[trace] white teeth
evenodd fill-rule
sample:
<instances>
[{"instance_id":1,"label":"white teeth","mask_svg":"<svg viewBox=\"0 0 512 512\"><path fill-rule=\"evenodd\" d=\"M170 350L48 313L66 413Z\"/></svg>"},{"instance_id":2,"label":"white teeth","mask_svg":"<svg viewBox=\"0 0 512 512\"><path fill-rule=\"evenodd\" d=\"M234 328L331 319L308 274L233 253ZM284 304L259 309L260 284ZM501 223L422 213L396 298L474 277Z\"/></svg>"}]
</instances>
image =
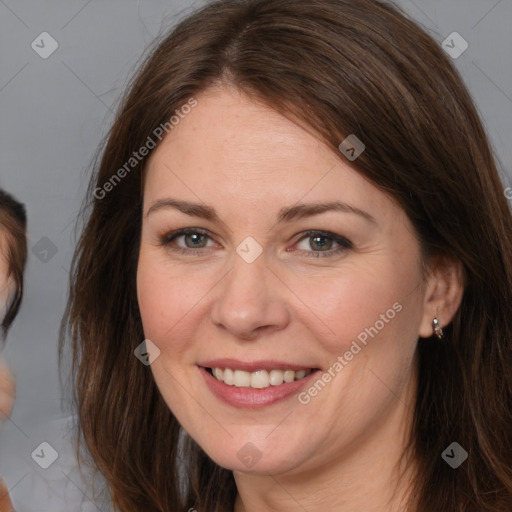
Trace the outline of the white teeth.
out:
<instances>
[{"instance_id":1,"label":"white teeth","mask_svg":"<svg viewBox=\"0 0 512 512\"><path fill-rule=\"evenodd\" d=\"M223 373L223 375L222 379L226 385L234 385L234 373L232 369L226 368ZM220 381L219 377L217 377Z\"/></svg>"},{"instance_id":2,"label":"white teeth","mask_svg":"<svg viewBox=\"0 0 512 512\"><path fill-rule=\"evenodd\" d=\"M283 371L274 369L270 371L269 378L269 383L274 386L282 384L284 380Z\"/></svg>"},{"instance_id":3,"label":"white teeth","mask_svg":"<svg viewBox=\"0 0 512 512\"><path fill-rule=\"evenodd\" d=\"M269 386L269 373L265 370L260 370L250 374L250 387L260 389L265 388Z\"/></svg>"},{"instance_id":4,"label":"white teeth","mask_svg":"<svg viewBox=\"0 0 512 512\"><path fill-rule=\"evenodd\" d=\"M295 371L290 370L286 370L284 373L284 381L288 383L291 382L293 382L295 377Z\"/></svg>"},{"instance_id":5,"label":"white teeth","mask_svg":"<svg viewBox=\"0 0 512 512\"><path fill-rule=\"evenodd\" d=\"M295 377L294 375L295 380L299 380L306 376L306 370L299 370L295 372Z\"/></svg>"},{"instance_id":6,"label":"white teeth","mask_svg":"<svg viewBox=\"0 0 512 512\"><path fill-rule=\"evenodd\" d=\"M307 376L311 373L312 369L298 371L274 369L269 372L265 370L259 370L254 372L250 372L239 370L235 370L228 368L223 369L217 367L212 369L213 374L217 380L229 385L237 387L251 387L257 389L263 389L271 386L275 386L301 379Z\"/></svg>"},{"instance_id":7,"label":"white teeth","mask_svg":"<svg viewBox=\"0 0 512 512\"><path fill-rule=\"evenodd\" d=\"M251 373L245 371L239 370L235 370L234 373L234 385L237 387L249 387L251 383Z\"/></svg>"}]
</instances>

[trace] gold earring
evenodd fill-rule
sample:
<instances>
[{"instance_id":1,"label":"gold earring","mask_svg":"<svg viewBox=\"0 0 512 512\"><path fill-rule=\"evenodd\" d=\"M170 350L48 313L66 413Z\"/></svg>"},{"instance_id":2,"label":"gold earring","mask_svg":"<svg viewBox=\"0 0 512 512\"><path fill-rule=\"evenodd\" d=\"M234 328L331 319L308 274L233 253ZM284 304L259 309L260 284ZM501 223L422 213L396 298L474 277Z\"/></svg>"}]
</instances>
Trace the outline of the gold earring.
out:
<instances>
[{"instance_id":1,"label":"gold earring","mask_svg":"<svg viewBox=\"0 0 512 512\"><path fill-rule=\"evenodd\" d=\"M444 336L443 330L437 318L434 318L432 324L433 329L434 333L438 339L442 339Z\"/></svg>"}]
</instances>

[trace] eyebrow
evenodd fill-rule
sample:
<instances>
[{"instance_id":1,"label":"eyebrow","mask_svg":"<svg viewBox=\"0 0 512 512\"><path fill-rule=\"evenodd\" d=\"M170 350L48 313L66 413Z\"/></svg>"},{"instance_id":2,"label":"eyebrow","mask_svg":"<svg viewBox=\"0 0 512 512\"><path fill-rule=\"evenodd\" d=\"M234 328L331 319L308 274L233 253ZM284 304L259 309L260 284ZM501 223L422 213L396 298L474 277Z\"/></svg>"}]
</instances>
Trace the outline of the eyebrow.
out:
<instances>
[{"instance_id":1,"label":"eyebrow","mask_svg":"<svg viewBox=\"0 0 512 512\"><path fill-rule=\"evenodd\" d=\"M304 203L282 208L279 212L277 218L278 223L290 222L290 221L321 214L330 211L336 211L358 215L370 223L377 224L376 220L372 215L365 211L341 201L331 201L327 202ZM201 218L212 221L221 221L214 208L197 203L169 198L156 201L148 210L146 217L156 211L169 208L173 208L178 210L187 215Z\"/></svg>"}]
</instances>

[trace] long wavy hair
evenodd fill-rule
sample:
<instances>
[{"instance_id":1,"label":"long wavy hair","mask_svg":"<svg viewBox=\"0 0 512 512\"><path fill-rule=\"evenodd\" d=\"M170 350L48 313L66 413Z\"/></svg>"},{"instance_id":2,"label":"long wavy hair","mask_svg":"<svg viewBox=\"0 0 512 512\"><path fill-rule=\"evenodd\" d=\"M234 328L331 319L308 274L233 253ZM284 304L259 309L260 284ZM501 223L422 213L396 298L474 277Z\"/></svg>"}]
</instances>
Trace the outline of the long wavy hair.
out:
<instances>
[{"instance_id":1,"label":"long wavy hair","mask_svg":"<svg viewBox=\"0 0 512 512\"><path fill-rule=\"evenodd\" d=\"M161 396L150 370L132 355L144 336L136 295L136 275L141 228L143 173L149 154L131 158L180 107L214 84L229 84L311 130L343 158L338 146L350 134L355 134L367 148L351 166L401 205L413 224L424 255L443 254L463 263L465 285L462 303L445 333L446 341L422 340L417 343L419 380L410 442L407 450L418 464L408 510L419 512L511 512L512 499L512 217L486 133L462 79L438 44L395 6L372 0L219 0L205 6L185 18L168 34L159 39L128 87L97 162L82 213L83 227L72 264L69 299L61 328L60 355L68 344L72 352L71 374L78 417L77 453L86 452L107 482L113 506L122 512L172 512L194 508L200 512L232 512L237 492L232 472L217 465L182 429ZM467 460L455 471L440 456L454 440L469 453Z\"/></svg>"}]
</instances>

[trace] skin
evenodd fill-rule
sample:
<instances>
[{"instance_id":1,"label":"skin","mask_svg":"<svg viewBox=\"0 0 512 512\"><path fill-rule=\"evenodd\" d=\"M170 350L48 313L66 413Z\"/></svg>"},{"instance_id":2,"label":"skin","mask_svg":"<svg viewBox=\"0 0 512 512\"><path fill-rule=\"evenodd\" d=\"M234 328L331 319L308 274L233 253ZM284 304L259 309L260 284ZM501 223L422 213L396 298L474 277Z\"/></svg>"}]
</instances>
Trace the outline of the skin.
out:
<instances>
[{"instance_id":1,"label":"skin","mask_svg":"<svg viewBox=\"0 0 512 512\"><path fill-rule=\"evenodd\" d=\"M7 487L4 480L0 478L0 512L13 512L14 510L8 491Z\"/></svg>"},{"instance_id":2,"label":"skin","mask_svg":"<svg viewBox=\"0 0 512 512\"><path fill-rule=\"evenodd\" d=\"M0 233L0 324L3 320L8 306L12 300L15 292L15 284L13 279L8 274L8 263L6 253L6 242L4 234ZM15 391L14 377L1 357L0 359L0 419L4 419L10 415L14 403Z\"/></svg>"},{"instance_id":3,"label":"skin","mask_svg":"<svg viewBox=\"0 0 512 512\"><path fill-rule=\"evenodd\" d=\"M15 395L15 384L14 377L5 363L0 357L0 419L5 420L10 414L14 405ZM5 237L0 232L0 324L3 319L8 305L15 291L15 285L13 279L8 277L8 264L5 253ZM13 508L5 482L0 477L0 512L11 512Z\"/></svg>"},{"instance_id":4,"label":"skin","mask_svg":"<svg viewBox=\"0 0 512 512\"><path fill-rule=\"evenodd\" d=\"M429 276L422 274L420 249L412 227L403 210L306 129L228 87L210 89L196 96L198 105L176 126L152 155L148 163L144 194L143 225L137 276L138 298L145 333L162 351L150 367L160 391L178 421L216 463L233 471L239 493L234 512L291 511L369 511L400 510L400 500L405 497L406 476L399 480L395 469L410 428L416 383L415 348L419 337L431 336L434 316L445 326L450 321L460 302L462 291L460 266L440 258L433 262ZM212 394L199 373L197 364L213 358L229 357L241 360L274 359L327 370L366 327L371 327L397 301L403 308L306 406L299 403L296 395L262 409L233 408ZM341 200L373 216L375 223L353 213L332 211L279 224L276 215L282 207L303 203ZM169 197L206 204L216 209L220 222L189 216L171 207L148 211L155 202ZM304 231L320 230L346 237L354 246L333 255L339 244L327 237L324 250ZM248 235L254 238L264 251L253 263L246 263L235 250ZM167 247L160 242L166 234L181 228L203 228L211 238L178 237ZM255 444L262 458L250 469L236 455L247 442ZM188 254L179 254L173 247L188 250Z\"/></svg>"}]
</instances>

